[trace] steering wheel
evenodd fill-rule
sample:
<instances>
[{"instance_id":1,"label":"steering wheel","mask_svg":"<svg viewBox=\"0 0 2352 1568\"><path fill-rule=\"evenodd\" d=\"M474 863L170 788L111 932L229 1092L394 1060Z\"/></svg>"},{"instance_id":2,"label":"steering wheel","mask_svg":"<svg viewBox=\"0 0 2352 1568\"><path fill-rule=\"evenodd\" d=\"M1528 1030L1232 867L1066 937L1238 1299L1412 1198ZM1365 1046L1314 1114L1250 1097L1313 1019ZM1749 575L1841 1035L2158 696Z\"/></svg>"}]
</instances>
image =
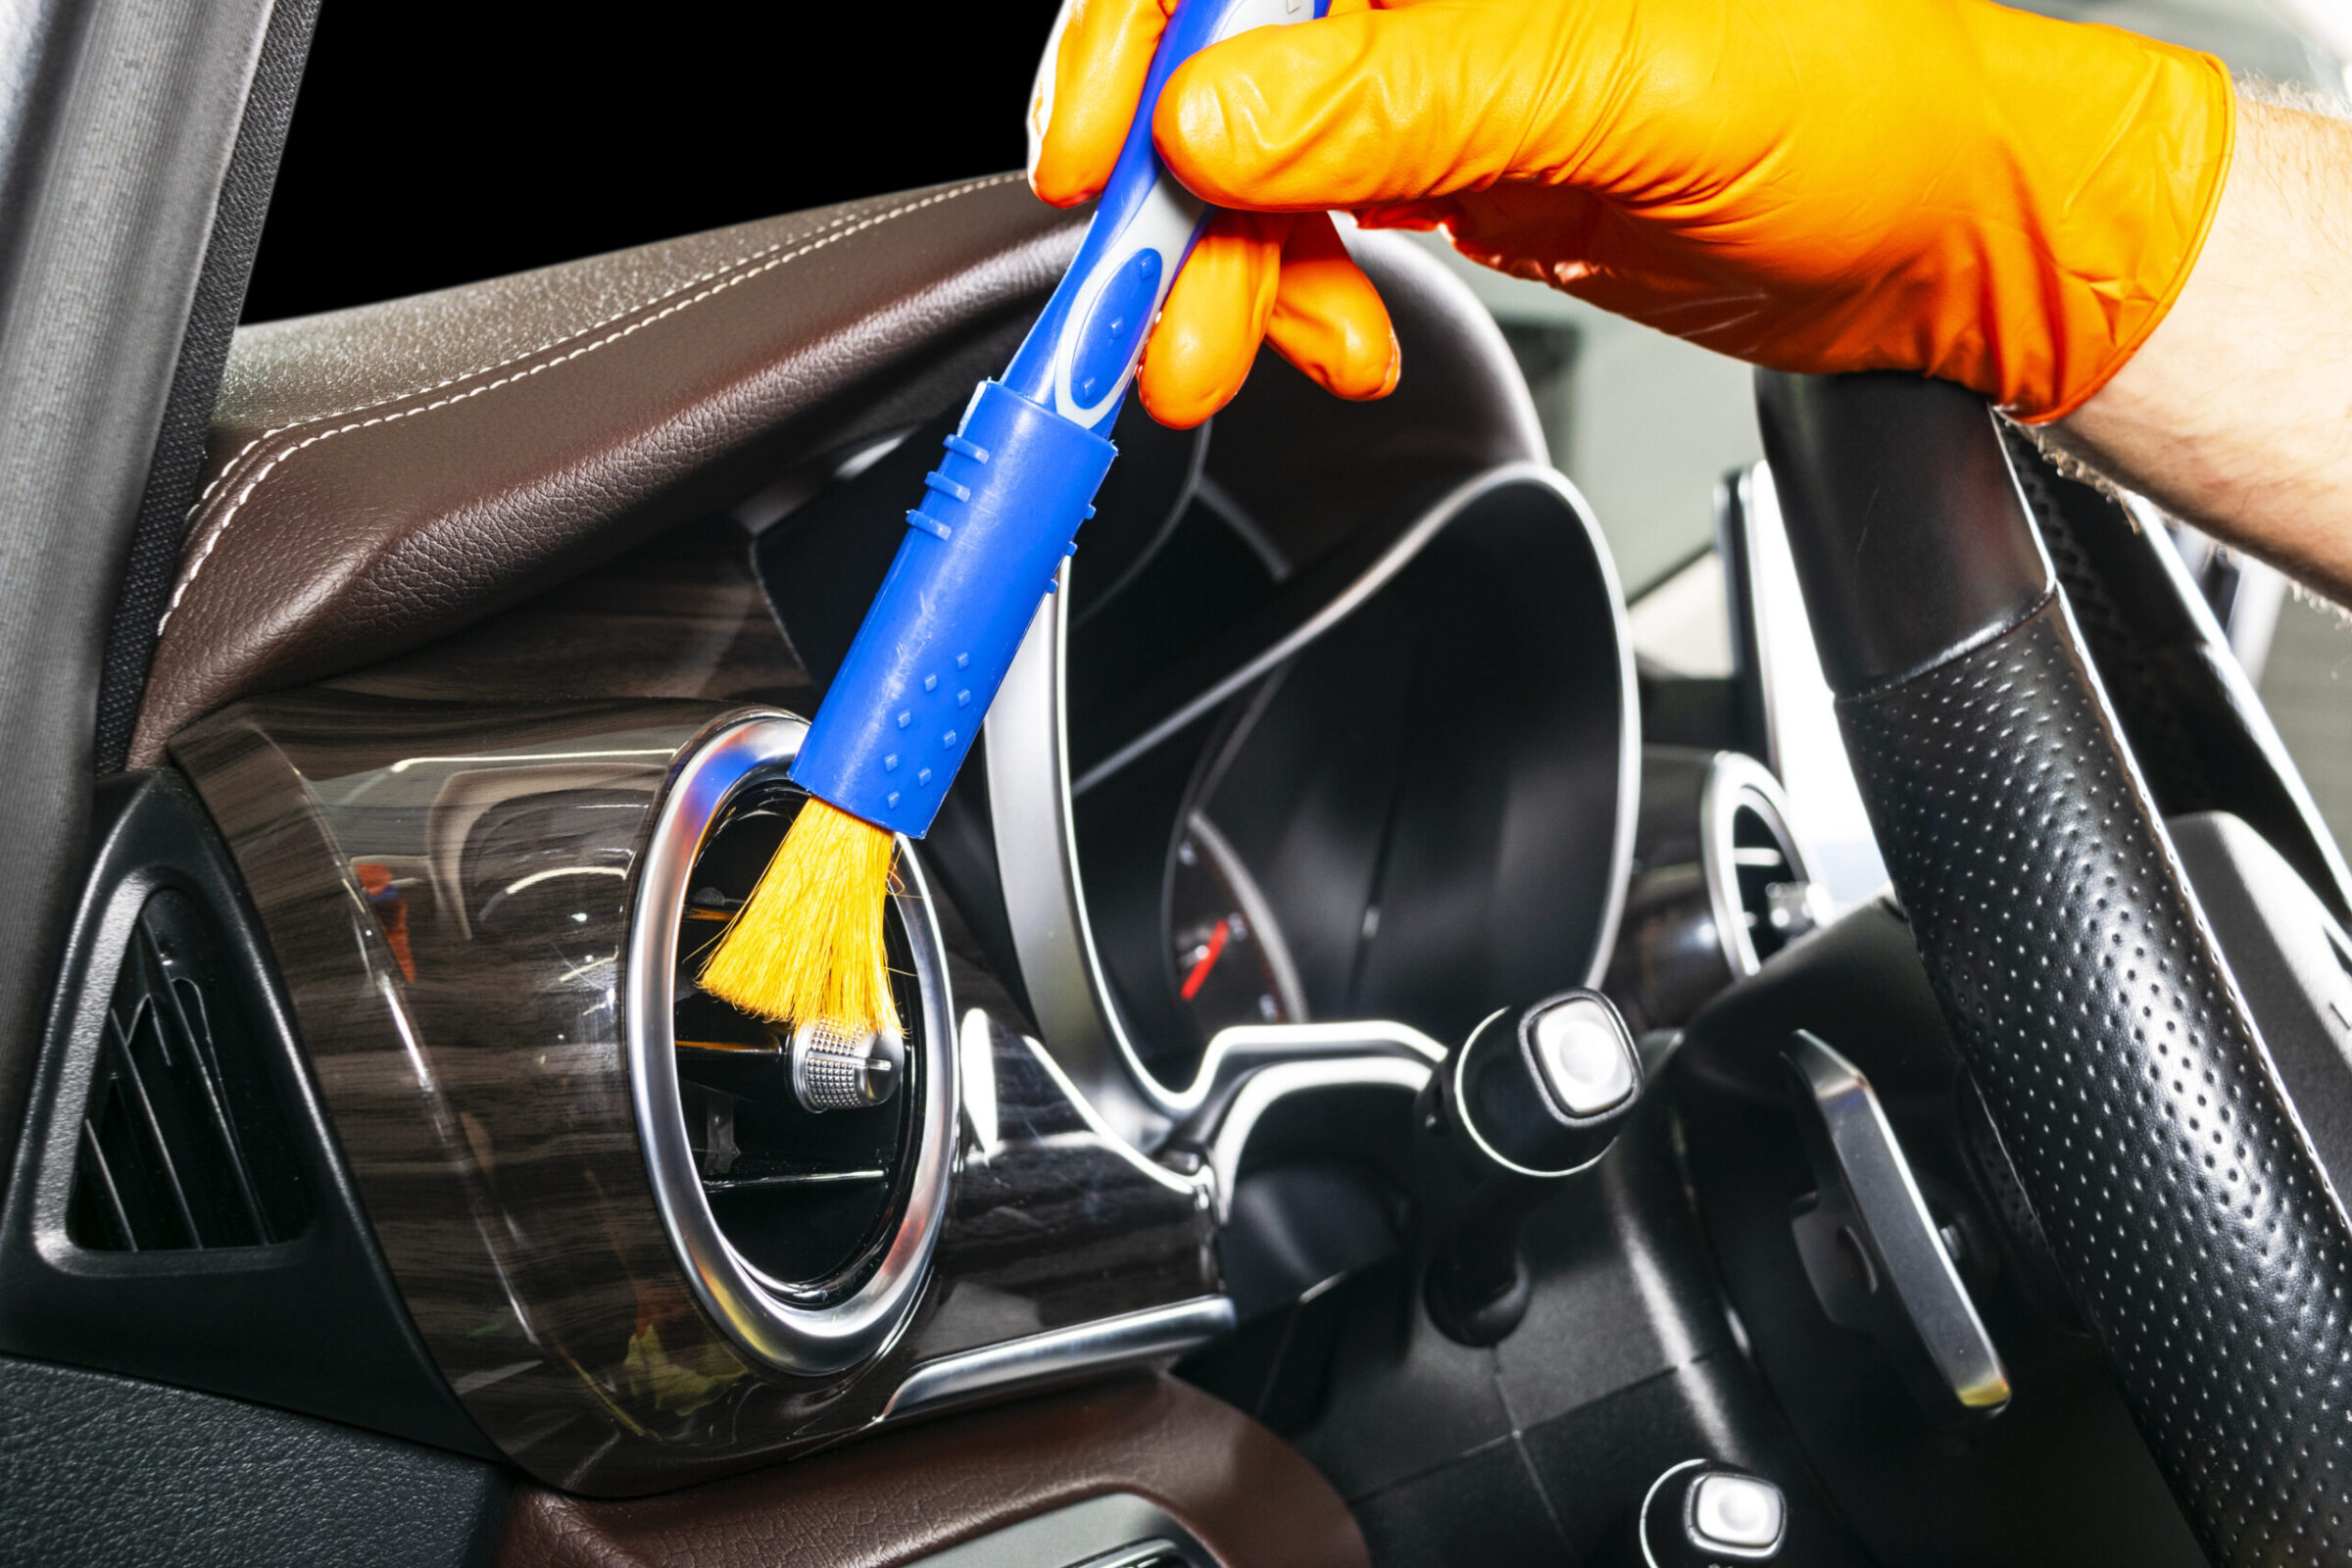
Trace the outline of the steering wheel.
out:
<instances>
[{"instance_id":1,"label":"steering wheel","mask_svg":"<svg viewBox=\"0 0 2352 1568\"><path fill-rule=\"evenodd\" d=\"M1962 1059L2010 1155L2056 1265L2186 1518L2215 1562L2295 1564L2352 1559L2352 1223L2216 942L2050 569L1984 404L1955 387L1893 374L1812 377L1762 373L1758 381L1765 439L1815 636L1880 848Z\"/></svg>"}]
</instances>

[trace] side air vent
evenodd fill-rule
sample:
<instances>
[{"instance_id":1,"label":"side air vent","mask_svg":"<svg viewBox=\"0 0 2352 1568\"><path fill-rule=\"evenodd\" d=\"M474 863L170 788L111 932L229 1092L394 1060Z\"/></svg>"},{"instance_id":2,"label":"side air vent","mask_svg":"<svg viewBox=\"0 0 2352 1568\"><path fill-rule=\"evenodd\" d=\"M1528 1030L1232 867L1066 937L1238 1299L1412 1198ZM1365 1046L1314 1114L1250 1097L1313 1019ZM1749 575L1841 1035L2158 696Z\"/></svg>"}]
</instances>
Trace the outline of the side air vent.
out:
<instances>
[{"instance_id":1,"label":"side air vent","mask_svg":"<svg viewBox=\"0 0 2352 1568\"><path fill-rule=\"evenodd\" d=\"M309 1223L310 1207L283 1116L265 1080L259 1036L224 972L225 949L207 911L187 893L166 888L151 895L141 909L114 985L84 1114L67 1215L68 1239L87 1250L137 1251L248 1247L288 1240Z\"/></svg>"},{"instance_id":2,"label":"side air vent","mask_svg":"<svg viewBox=\"0 0 2352 1568\"><path fill-rule=\"evenodd\" d=\"M694 747L674 775L641 863L629 941L626 1031L639 1130L662 1217L705 1304L748 1351L785 1371L817 1376L852 1366L888 1345L915 1304L937 1237L953 1151L956 1105L949 998L938 937L917 865L903 848L887 918L889 957L906 1036L886 1053L890 1070L863 1078L896 1086L856 1106L810 1058L796 1077L792 1044L772 1026L702 993L695 979L712 945L748 895L807 796L784 778L807 725L777 713L731 720Z\"/></svg>"},{"instance_id":3,"label":"side air vent","mask_svg":"<svg viewBox=\"0 0 2352 1568\"><path fill-rule=\"evenodd\" d=\"M1751 973L1790 942L1812 930L1820 920L1818 895L1788 818L1787 801L1776 778L1749 758L1728 753L1716 756L1702 799L1702 850L1710 885L1719 906L1718 918L1737 970Z\"/></svg>"},{"instance_id":4,"label":"side air vent","mask_svg":"<svg viewBox=\"0 0 2352 1568\"><path fill-rule=\"evenodd\" d=\"M1632 882L1605 988L1638 1032L1680 1026L1714 997L1814 926L1821 918L1819 902L1778 780L1756 760L1741 754L1654 745L1643 748L1642 801Z\"/></svg>"},{"instance_id":5,"label":"side air vent","mask_svg":"<svg viewBox=\"0 0 2352 1568\"><path fill-rule=\"evenodd\" d=\"M495 1454L428 1356L385 1268L326 1120L264 926L228 848L183 775L161 767L97 780L92 791L89 858L24 1114L16 1173L0 1208L0 1353L107 1372L283 1407L454 1450Z\"/></svg>"}]
</instances>

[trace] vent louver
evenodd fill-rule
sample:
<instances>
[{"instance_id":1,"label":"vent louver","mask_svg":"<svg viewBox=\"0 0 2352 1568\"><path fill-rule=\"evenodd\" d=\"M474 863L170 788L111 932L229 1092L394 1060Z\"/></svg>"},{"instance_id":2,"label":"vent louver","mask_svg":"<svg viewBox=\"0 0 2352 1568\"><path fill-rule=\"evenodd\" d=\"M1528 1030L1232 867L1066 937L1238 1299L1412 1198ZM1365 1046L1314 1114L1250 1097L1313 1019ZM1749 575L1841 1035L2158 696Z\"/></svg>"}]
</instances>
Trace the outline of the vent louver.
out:
<instances>
[{"instance_id":1,"label":"vent louver","mask_svg":"<svg viewBox=\"0 0 2352 1568\"><path fill-rule=\"evenodd\" d=\"M291 1239L309 1222L310 1207L283 1116L264 1081L260 1039L226 971L227 950L202 904L184 892L168 887L151 895L141 909L115 983L85 1103L67 1216L68 1239L87 1250L147 1251L251 1247Z\"/></svg>"}]
</instances>

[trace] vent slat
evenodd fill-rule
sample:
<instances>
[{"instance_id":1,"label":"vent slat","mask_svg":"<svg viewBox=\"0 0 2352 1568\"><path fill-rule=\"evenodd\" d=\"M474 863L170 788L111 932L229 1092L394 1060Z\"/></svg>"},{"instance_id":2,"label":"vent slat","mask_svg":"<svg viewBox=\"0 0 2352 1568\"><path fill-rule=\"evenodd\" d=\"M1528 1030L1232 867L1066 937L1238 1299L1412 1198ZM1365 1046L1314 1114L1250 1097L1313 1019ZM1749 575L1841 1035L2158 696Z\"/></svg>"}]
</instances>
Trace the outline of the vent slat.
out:
<instances>
[{"instance_id":1,"label":"vent slat","mask_svg":"<svg viewBox=\"0 0 2352 1568\"><path fill-rule=\"evenodd\" d=\"M147 945L148 964L159 1025L169 1023L177 1026L165 1032L178 1036L183 1078L193 1082L220 1151L219 1167L226 1177L242 1219L242 1231L253 1240L270 1240L268 1223L248 1168L246 1158L224 1100L219 1067L201 991L192 981L167 975L152 944ZM194 1004L194 1016L189 1015L191 998Z\"/></svg>"},{"instance_id":2,"label":"vent slat","mask_svg":"<svg viewBox=\"0 0 2352 1568\"><path fill-rule=\"evenodd\" d=\"M136 1235L95 1127L86 1116L81 1123L76 1187L88 1186L104 1205L106 1216L114 1228L119 1250L139 1250Z\"/></svg>"},{"instance_id":3,"label":"vent slat","mask_svg":"<svg viewBox=\"0 0 2352 1568\"><path fill-rule=\"evenodd\" d=\"M186 1246L202 1248L202 1236L171 1150L171 1144L137 1062L136 1039L154 1026L152 1002L142 997L127 1030L118 1017L112 1020L112 1043L115 1049L117 1092L129 1108L134 1132L148 1157L148 1168L183 1231Z\"/></svg>"},{"instance_id":4,"label":"vent slat","mask_svg":"<svg viewBox=\"0 0 2352 1568\"><path fill-rule=\"evenodd\" d=\"M190 896L169 888L151 896L133 926L114 985L91 1083L68 1211L68 1236L77 1246L96 1250L166 1251L252 1246L289 1238L307 1218L308 1205L279 1108L260 1082L256 1041L220 967L224 950L208 912Z\"/></svg>"},{"instance_id":5,"label":"vent slat","mask_svg":"<svg viewBox=\"0 0 2352 1568\"><path fill-rule=\"evenodd\" d=\"M714 1194L734 1192L772 1191L879 1183L888 1180L889 1172L880 1168L819 1171L748 1177L744 1178L703 1177L701 1184L706 1193Z\"/></svg>"}]
</instances>

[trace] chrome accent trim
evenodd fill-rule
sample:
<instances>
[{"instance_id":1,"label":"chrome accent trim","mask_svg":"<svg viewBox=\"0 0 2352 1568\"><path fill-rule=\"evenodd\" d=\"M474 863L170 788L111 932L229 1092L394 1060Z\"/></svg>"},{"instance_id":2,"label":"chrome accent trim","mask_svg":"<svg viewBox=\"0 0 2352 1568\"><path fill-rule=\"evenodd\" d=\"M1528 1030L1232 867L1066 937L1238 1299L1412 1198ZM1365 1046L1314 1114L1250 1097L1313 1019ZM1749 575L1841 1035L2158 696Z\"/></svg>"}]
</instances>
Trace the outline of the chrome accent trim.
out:
<instances>
[{"instance_id":1,"label":"chrome accent trim","mask_svg":"<svg viewBox=\"0 0 2352 1568\"><path fill-rule=\"evenodd\" d=\"M1065 560L1056 577L1058 591L1047 594L984 722L989 806L1004 903L1024 988L1044 1041L1083 1094L1126 1141L1142 1149L1155 1146L1171 1115L1152 1091L1158 1087L1131 1044L1109 994L1089 923L1076 854L1064 699L1069 565Z\"/></svg>"},{"instance_id":2,"label":"chrome accent trim","mask_svg":"<svg viewBox=\"0 0 2352 1568\"><path fill-rule=\"evenodd\" d=\"M1809 858L1790 822L1788 801L1778 779L1759 761L1740 753L1719 752L1712 758L1701 790L1699 807L1701 862L1709 906L1725 955L1738 978L1755 974L1761 966L1740 899L1734 817L1742 807L1755 810L1780 842L1792 877L1809 884L1814 880Z\"/></svg>"},{"instance_id":3,"label":"chrome accent trim","mask_svg":"<svg viewBox=\"0 0 2352 1568\"><path fill-rule=\"evenodd\" d=\"M829 1022L802 1022L793 1032L789 1049L789 1075L795 1099L809 1113L879 1106L895 1097L905 1074L904 1040L895 1029L883 1028L853 1039Z\"/></svg>"},{"instance_id":4,"label":"chrome accent trim","mask_svg":"<svg viewBox=\"0 0 2352 1568\"><path fill-rule=\"evenodd\" d=\"M1468 1110L1470 1100L1466 1088L1465 1072L1472 1046L1482 1034L1510 1010L1503 1007L1487 1016L1465 1041L1461 1051L1455 1054L1452 1075L1454 1102L1457 1107L1460 1124L1483 1154L1500 1168L1518 1176L1547 1181L1578 1174L1597 1164L1608 1152L1613 1143L1587 1160L1560 1170L1543 1170L1520 1164L1504 1154L1487 1139Z\"/></svg>"},{"instance_id":5,"label":"chrome accent trim","mask_svg":"<svg viewBox=\"0 0 2352 1568\"><path fill-rule=\"evenodd\" d=\"M1076 853L1063 674L1067 652L1068 564L1064 563L1056 591L1046 596L986 721L989 802L1006 913L1024 985L1046 1045L1081 1091L1122 1138L1142 1149L1157 1148L1175 1123L1194 1115L1218 1088L1216 1041L1191 1085L1174 1090L1144 1066L1109 992L1091 934ZM1583 528L1609 608L1620 681L1619 777L1606 898L1584 984L1601 985L1624 912L1639 812L1641 742L1634 657L1619 579L1604 538L1586 500L1562 474L1535 462L1516 462L1492 467L1452 488L1403 530L1370 568L1312 616L1090 772L1089 784L1231 696L1335 625L1388 583L1465 509L1499 489L1528 484L1551 492Z\"/></svg>"},{"instance_id":6,"label":"chrome accent trim","mask_svg":"<svg viewBox=\"0 0 2352 1568\"><path fill-rule=\"evenodd\" d=\"M1857 1219L1868 1229L1868 1245L1883 1263L1895 1303L1954 1399L1963 1410L1989 1413L2005 1405L2012 1392L2004 1365L1937 1231L1895 1133L1871 1084L1854 1064L1821 1039L1800 1028L1784 1054L1819 1113L1820 1129Z\"/></svg>"},{"instance_id":7,"label":"chrome accent trim","mask_svg":"<svg viewBox=\"0 0 2352 1568\"><path fill-rule=\"evenodd\" d=\"M1252 1077L1286 1064L1361 1062L1386 1058L1416 1062L1426 1069L1445 1059L1446 1048L1419 1030L1397 1021L1373 1019L1315 1023L1230 1026L1211 1038L1192 1084L1180 1094L1162 1093L1183 1117L1167 1142L1202 1147L1218 1136L1234 1100Z\"/></svg>"},{"instance_id":8,"label":"chrome accent trim","mask_svg":"<svg viewBox=\"0 0 2352 1568\"><path fill-rule=\"evenodd\" d=\"M1220 1227L1231 1222L1233 1198L1241 1159L1259 1120L1274 1104L1294 1094L1338 1088L1388 1086L1418 1096L1436 1070L1436 1063L1408 1056L1355 1056L1325 1060L1295 1060L1257 1068L1241 1082L1206 1144L1205 1171L1211 1176L1216 1219Z\"/></svg>"},{"instance_id":9,"label":"chrome accent trim","mask_svg":"<svg viewBox=\"0 0 2352 1568\"><path fill-rule=\"evenodd\" d=\"M748 784L777 776L795 756L808 726L786 713L761 712L727 720L681 753L641 858L627 948L624 1005L630 1082L656 1205L700 1302L746 1352L765 1364L800 1376L837 1373L878 1352L898 1334L920 1295L944 1217L958 1116L956 1034L941 940L919 866L902 839L900 866L906 889L893 895L909 940L921 1001L925 1045L924 1102L906 1212L876 1273L850 1298L827 1307L802 1307L731 1246L717 1225L701 1186L683 1121L675 1063L672 1013L677 922L694 859L710 823L732 796Z\"/></svg>"},{"instance_id":10,"label":"chrome accent trim","mask_svg":"<svg viewBox=\"0 0 2352 1568\"><path fill-rule=\"evenodd\" d=\"M1645 1494L1636 1517L1637 1536L1645 1568L1660 1568L1649 1544L1648 1536L1651 1508L1660 1491L1672 1477L1693 1467L1706 1465L1709 1461L1702 1457L1681 1461L1662 1472L1653 1482Z\"/></svg>"},{"instance_id":11,"label":"chrome accent trim","mask_svg":"<svg viewBox=\"0 0 2352 1568\"><path fill-rule=\"evenodd\" d=\"M1182 1354L1232 1331L1238 1320L1235 1304L1228 1297L1200 1298L1156 1308L1071 1326L932 1360L915 1367L896 1391L876 1420L907 1416L1020 1385Z\"/></svg>"}]
</instances>

